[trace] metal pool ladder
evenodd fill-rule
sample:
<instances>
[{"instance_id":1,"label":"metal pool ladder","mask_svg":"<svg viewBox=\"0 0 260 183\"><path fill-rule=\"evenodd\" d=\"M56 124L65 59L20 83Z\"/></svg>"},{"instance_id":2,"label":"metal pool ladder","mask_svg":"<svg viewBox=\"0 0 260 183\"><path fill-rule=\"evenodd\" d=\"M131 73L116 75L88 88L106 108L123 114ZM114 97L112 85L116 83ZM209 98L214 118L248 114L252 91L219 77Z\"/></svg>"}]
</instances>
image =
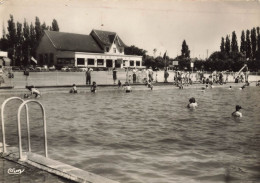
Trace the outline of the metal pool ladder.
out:
<instances>
[{"instance_id":1,"label":"metal pool ladder","mask_svg":"<svg viewBox=\"0 0 260 183\"><path fill-rule=\"evenodd\" d=\"M3 149L3 153L5 153L7 152L6 148L5 135L5 131L4 112L5 106L9 101L14 100L19 100L23 103L19 106L17 114L18 139L19 145L19 160L23 161L27 158L23 157L22 147L21 126L21 111L24 106L25 106L26 114L27 132L28 150L31 154L30 132L29 113L28 103L35 103L39 105L42 111L43 126L44 138L44 143L45 155L46 159L48 157L47 146L47 136L46 119L45 110L43 106L39 101L35 100L28 100L24 101L22 98L18 97L10 97L4 101L1 107L1 117L2 131Z\"/></svg>"}]
</instances>

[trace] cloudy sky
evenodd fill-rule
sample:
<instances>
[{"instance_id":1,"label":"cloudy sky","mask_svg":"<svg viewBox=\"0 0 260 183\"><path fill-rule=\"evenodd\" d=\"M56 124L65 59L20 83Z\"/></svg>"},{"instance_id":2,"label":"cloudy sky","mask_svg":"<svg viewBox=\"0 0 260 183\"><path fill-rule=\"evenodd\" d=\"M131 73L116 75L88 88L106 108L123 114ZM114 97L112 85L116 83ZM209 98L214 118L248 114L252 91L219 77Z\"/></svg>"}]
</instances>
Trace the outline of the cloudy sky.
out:
<instances>
[{"instance_id":1,"label":"cloudy sky","mask_svg":"<svg viewBox=\"0 0 260 183\"><path fill-rule=\"evenodd\" d=\"M52 20L55 18L58 22L61 32L67 32L83 34L89 34L92 29L99 29L116 32L127 45L135 45L148 51L148 54L153 55L153 48L157 49L157 55L162 54L167 50L170 57L175 57L181 53L181 43L185 39L191 51L191 56L196 57L205 58L208 50L208 54L219 50L220 42L222 36L231 35L232 31L236 31L239 43L242 30L251 29L260 25L260 1L201 1L153 0L0 0L0 14L1 30L3 25L7 28L7 21L11 13L14 17L15 21L23 22L25 18L29 22L34 22L37 15L40 19L41 23L45 22L47 25L51 25ZM2 37L2 30L0 34Z\"/></svg>"}]
</instances>

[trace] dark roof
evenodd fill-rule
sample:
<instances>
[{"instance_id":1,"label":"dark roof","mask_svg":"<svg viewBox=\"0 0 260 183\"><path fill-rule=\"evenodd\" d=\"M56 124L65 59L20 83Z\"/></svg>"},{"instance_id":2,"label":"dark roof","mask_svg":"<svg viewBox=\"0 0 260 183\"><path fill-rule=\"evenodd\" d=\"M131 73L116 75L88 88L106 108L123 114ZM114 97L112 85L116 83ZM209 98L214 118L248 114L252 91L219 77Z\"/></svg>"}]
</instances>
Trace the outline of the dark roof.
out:
<instances>
[{"instance_id":1,"label":"dark roof","mask_svg":"<svg viewBox=\"0 0 260 183\"><path fill-rule=\"evenodd\" d=\"M115 39L116 36L117 38L118 43L120 46L127 47L117 34L114 32L99 30L97 30L93 29L93 32L95 32L101 42L106 46L110 46L113 42Z\"/></svg>"},{"instance_id":2,"label":"dark roof","mask_svg":"<svg viewBox=\"0 0 260 183\"><path fill-rule=\"evenodd\" d=\"M88 35L76 34L72 33L68 33L53 31L46 31L45 29L45 33L48 37L56 49L67 51L89 52L99 53L103 53L104 52L99 46L93 38L92 36Z\"/></svg>"}]
</instances>

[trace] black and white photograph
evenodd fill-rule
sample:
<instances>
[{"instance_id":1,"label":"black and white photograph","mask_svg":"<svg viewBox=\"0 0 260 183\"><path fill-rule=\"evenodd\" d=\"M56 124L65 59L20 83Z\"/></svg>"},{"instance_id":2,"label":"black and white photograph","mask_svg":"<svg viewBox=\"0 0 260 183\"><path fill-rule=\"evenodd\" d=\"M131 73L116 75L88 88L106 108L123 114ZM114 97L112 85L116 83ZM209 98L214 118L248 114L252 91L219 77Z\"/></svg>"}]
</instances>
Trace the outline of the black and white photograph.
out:
<instances>
[{"instance_id":1,"label":"black and white photograph","mask_svg":"<svg viewBox=\"0 0 260 183\"><path fill-rule=\"evenodd\" d=\"M0 183L260 183L260 178L260 0L81 0L0 0L0 138Z\"/></svg>"}]
</instances>

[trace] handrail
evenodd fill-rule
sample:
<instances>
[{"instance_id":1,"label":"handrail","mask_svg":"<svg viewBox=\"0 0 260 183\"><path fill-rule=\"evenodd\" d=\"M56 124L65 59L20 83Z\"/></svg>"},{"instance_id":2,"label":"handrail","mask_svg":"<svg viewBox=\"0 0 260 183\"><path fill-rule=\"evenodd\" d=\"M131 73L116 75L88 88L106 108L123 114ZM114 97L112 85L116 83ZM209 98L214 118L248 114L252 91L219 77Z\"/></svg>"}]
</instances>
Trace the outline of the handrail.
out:
<instances>
[{"instance_id":1,"label":"handrail","mask_svg":"<svg viewBox=\"0 0 260 183\"><path fill-rule=\"evenodd\" d=\"M1 110L1 116L2 132L3 148L3 153L6 153L6 149L5 136L5 129L4 114L4 110L5 106L9 101L14 100L16 99L21 101L24 102L24 100L22 98L18 97L11 97L7 99L2 103ZM28 111L28 107L26 104L26 114L27 118L26 116L27 122L27 129L28 151L31 152L30 139L30 135L29 120Z\"/></svg>"},{"instance_id":2,"label":"handrail","mask_svg":"<svg viewBox=\"0 0 260 183\"><path fill-rule=\"evenodd\" d=\"M21 161L23 157L22 156L22 146L21 131L21 127L20 116L22 108L28 104L26 103L35 103L39 104L40 108L41 106L43 117L44 132L45 152L45 157L48 157L47 148L47 141L46 124L46 119L45 110L43 106L39 101L35 100L26 100L28 101L24 101L20 106L18 110L17 118L18 126L18 130L19 146L19 157Z\"/></svg>"}]
</instances>

